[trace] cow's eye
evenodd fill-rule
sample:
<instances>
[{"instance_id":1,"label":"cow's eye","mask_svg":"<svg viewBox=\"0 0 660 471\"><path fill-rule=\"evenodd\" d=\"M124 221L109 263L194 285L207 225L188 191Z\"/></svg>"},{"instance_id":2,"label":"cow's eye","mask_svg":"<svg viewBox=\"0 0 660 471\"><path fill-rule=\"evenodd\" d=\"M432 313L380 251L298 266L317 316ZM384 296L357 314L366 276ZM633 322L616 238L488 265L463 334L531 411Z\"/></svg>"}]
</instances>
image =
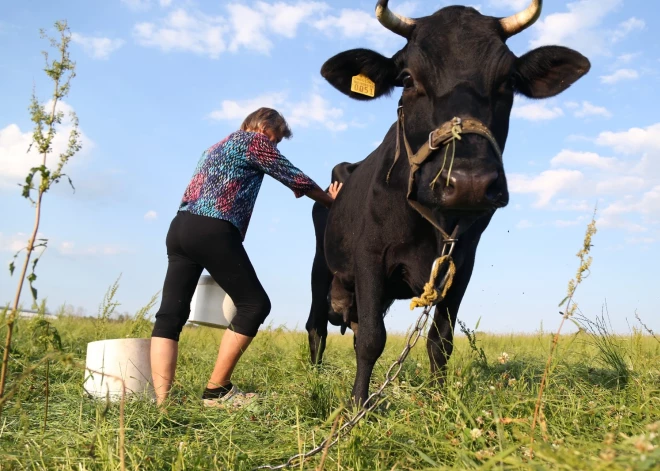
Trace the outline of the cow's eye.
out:
<instances>
[{"instance_id":1,"label":"cow's eye","mask_svg":"<svg viewBox=\"0 0 660 471\"><path fill-rule=\"evenodd\" d=\"M514 80L512 76L509 76L501 82L499 88L499 93L510 93L514 87Z\"/></svg>"},{"instance_id":2,"label":"cow's eye","mask_svg":"<svg viewBox=\"0 0 660 471\"><path fill-rule=\"evenodd\" d=\"M404 89L411 89L415 87L415 82L411 75L409 74L405 74L402 78L402 82Z\"/></svg>"}]
</instances>

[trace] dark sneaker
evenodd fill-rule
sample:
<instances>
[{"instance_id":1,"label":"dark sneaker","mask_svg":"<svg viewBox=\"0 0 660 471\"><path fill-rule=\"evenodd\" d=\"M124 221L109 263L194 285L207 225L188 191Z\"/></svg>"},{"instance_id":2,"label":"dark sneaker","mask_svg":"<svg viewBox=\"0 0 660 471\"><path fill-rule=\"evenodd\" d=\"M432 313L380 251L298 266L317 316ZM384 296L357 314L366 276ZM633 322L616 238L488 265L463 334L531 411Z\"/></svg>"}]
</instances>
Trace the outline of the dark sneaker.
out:
<instances>
[{"instance_id":1,"label":"dark sneaker","mask_svg":"<svg viewBox=\"0 0 660 471\"><path fill-rule=\"evenodd\" d=\"M204 407L227 408L238 408L249 404L257 398L257 394L253 393L245 393L234 385L230 391L220 398L214 399L202 399Z\"/></svg>"}]
</instances>

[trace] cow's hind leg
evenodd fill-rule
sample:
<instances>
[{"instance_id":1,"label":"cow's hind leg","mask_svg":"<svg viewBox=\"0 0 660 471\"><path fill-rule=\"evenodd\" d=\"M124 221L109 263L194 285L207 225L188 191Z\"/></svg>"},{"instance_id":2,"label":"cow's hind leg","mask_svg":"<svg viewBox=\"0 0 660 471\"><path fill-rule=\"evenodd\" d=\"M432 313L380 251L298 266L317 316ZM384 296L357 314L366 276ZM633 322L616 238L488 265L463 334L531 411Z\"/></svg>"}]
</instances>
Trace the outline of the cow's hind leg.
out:
<instances>
[{"instance_id":1,"label":"cow's hind leg","mask_svg":"<svg viewBox=\"0 0 660 471\"><path fill-rule=\"evenodd\" d=\"M305 327L308 332L311 360L312 364L321 364L325 348L327 335L329 306L328 295L332 279L332 275L325 264L324 260L319 264L315 258L312 274L312 302L309 317Z\"/></svg>"},{"instance_id":2,"label":"cow's hind leg","mask_svg":"<svg viewBox=\"0 0 660 471\"><path fill-rule=\"evenodd\" d=\"M383 288L382 275L377 268L370 270L365 268L363 263L362 268L356 267L356 299L359 322L359 329L355 337L355 347L357 362L357 370L352 395L356 405L363 405L368 397L370 381L375 363L381 355L384 349L386 341L386 332L382 313L383 301Z\"/></svg>"},{"instance_id":3,"label":"cow's hind leg","mask_svg":"<svg viewBox=\"0 0 660 471\"><path fill-rule=\"evenodd\" d=\"M312 300L309 317L306 324L306 329L308 333L311 360L312 364L321 364L326 344L329 307L329 292L332 280L332 274L327 266L324 253L324 233L327 220L328 210L316 202L312 213L316 236L316 251L311 276Z\"/></svg>"}]
</instances>

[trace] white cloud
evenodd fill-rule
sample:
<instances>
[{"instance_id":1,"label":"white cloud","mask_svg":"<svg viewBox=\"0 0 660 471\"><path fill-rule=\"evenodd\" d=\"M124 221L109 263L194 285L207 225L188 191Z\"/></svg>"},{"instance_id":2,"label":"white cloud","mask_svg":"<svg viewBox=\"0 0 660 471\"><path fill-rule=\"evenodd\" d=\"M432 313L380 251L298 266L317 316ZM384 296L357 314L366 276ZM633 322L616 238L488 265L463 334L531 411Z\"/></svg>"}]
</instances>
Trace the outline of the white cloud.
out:
<instances>
[{"instance_id":1,"label":"white cloud","mask_svg":"<svg viewBox=\"0 0 660 471\"><path fill-rule=\"evenodd\" d=\"M612 176L596 183L596 194L600 195L609 194L613 194L618 196L626 193L630 191L635 191L646 186L646 182L643 178L634 176Z\"/></svg>"},{"instance_id":2,"label":"white cloud","mask_svg":"<svg viewBox=\"0 0 660 471\"><path fill-rule=\"evenodd\" d=\"M608 32L600 27L604 18L622 4L622 0L578 0L567 4L567 12L550 14L539 20L532 30L536 33L536 37L530 41L531 47L557 44L572 47L588 55L600 54L607 55L611 52L607 46Z\"/></svg>"},{"instance_id":3,"label":"white cloud","mask_svg":"<svg viewBox=\"0 0 660 471\"><path fill-rule=\"evenodd\" d=\"M329 15L315 22L314 26L329 37L335 37L339 36L351 39L363 38L373 46L381 48L391 41L398 39L393 33L382 26L375 17L374 13L361 10L349 9L342 9L338 15Z\"/></svg>"},{"instance_id":4,"label":"white cloud","mask_svg":"<svg viewBox=\"0 0 660 471\"><path fill-rule=\"evenodd\" d=\"M29 170L34 167L41 165L42 158L34 148L27 152L32 140L32 131L23 132L17 124L11 124L0 130L0 190L7 189L18 190L17 184L23 182ZM67 114L73 109L65 102L59 102L57 110L64 113L61 125L56 126L57 133L52 144L52 151L48 156L47 165L52 168L59 159L59 155L67 149L69 134L72 128ZM80 153L73 157L72 162L90 150L95 144L80 130L83 148ZM48 101L45 106L48 111L52 105L52 101Z\"/></svg>"},{"instance_id":5,"label":"white cloud","mask_svg":"<svg viewBox=\"0 0 660 471\"><path fill-rule=\"evenodd\" d=\"M210 16L199 11L180 8L172 11L160 21L139 23L134 26L134 34L139 44L149 47L156 47L164 51L186 51L217 58L226 51L235 53L245 49L264 54L270 53L277 37L291 39L295 38L301 25L307 25L334 39L339 38L362 39L376 47L403 46L405 40L383 27L376 18L373 8L333 10L327 2L303 1L293 2L280 1L269 3L262 0L250 5L244 3L226 3L226 14L221 16ZM417 7L416 2L404 2L396 6L397 13L408 16L413 15ZM129 4L135 1L135 9L147 9L151 1L127 0Z\"/></svg>"},{"instance_id":6,"label":"white cloud","mask_svg":"<svg viewBox=\"0 0 660 471\"><path fill-rule=\"evenodd\" d=\"M288 38L295 38L299 25L313 16L327 11L330 7L326 4L321 2L300 2L294 5L290 5L282 2L272 4L268 4L264 2L258 2L259 11L267 18L269 28L275 33Z\"/></svg>"},{"instance_id":7,"label":"white cloud","mask_svg":"<svg viewBox=\"0 0 660 471\"><path fill-rule=\"evenodd\" d=\"M576 200L561 198L556 200L550 208L554 211L563 211L580 212L589 211L593 210L593 205L585 200Z\"/></svg>"},{"instance_id":8,"label":"white cloud","mask_svg":"<svg viewBox=\"0 0 660 471\"><path fill-rule=\"evenodd\" d=\"M635 154L651 152L658 153L654 156L660 159L660 122L644 128L630 128L629 130L621 132L602 132L595 141L599 145L611 147L617 152L624 154Z\"/></svg>"},{"instance_id":9,"label":"white cloud","mask_svg":"<svg viewBox=\"0 0 660 471\"><path fill-rule=\"evenodd\" d=\"M586 216L580 216L576 218L571 220L558 220L554 221L553 225L556 227L562 228L575 226L584 223L586 220Z\"/></svg>"},{"instance_id":10,"label":"white cloud","mask_svg":"<svg viewBox=\"0 0 660 471\"><path fill-rule=\"evenodd\" d=\"M149 221L150 220L156 220L158 216L157 212L153 210L149 210L144 216L144 219Z\"/></svg>"},{"instance_id":11,"label":"white cloud","mask_svg":"<svg viewBox=\"0 0 660 471\"><path fill-rule=\"evenodd\" d=\"M121 3L125 5L130 9L134 11L143 11L148 10L151 6L151 0L121 0Z\"/></svg>"},{"instance_id":12,"label":"white cloud","mask_svg":"<svg viewBox=\"0 0 660 471\"><path fill-rule=\"evenodd\" d=\"M586 221L587 217L585 216L579 216L573 219L567 220L562 219L552 222L548 222L534 223L528 220L521 220L518 224L517 222L516 228L521 230L551 226L559 228L565 228L574 226L582 224Z\"/></svg>"},{"instance_id":13,"label":"white cloud","mask_svg":"<svg viewBox=\"0 0 660 471\"><path fill-rule=\"evenodd\" d=\"M517 11L521 11L529 5L529 0L488 0L489 6L497 8L505 9L509 9Z\"/></svg>"},{"instance_id":14,"label":"white cloud","mask_svg":"<svg viewBox=\"0 0 660 471\"><path fill-rule=\"evenodd\" d=\"M261 12L244 5L238 4L229 4L228 8L230 15L230 22L232 29L231 40L229 48L232 52L236 52L241 46L263 53L268 53L271 49L273 45L266 35L268 28L266 16Z\"/></svg>"},{"instance_id":15,"label":"white cloud","mask_svg":"<svg viewBox=\"0 0 660 471\"><path fill-rule=\"evenodd\" d=\"M536 176L530 176L519 174L511 174L508 178L510 193L536 194L537 198L534 207L540 208L549 206L553 198L562 191L569 190L580 185L584 179L583 173L577 170L557 169L559 170L547 170Z\"/></svg>"},{"instance_id":16,"label":"white cloud","mask_svg":"<svg viewBox=\"0 0 660 471\"><path fill-rule=\"evenodd\" d=\"M312 93L307 100L296 102L289 101L287 93L280 92L261 95L251 99L241 101L227 100L223 101L220 109L212 111L209 115L210 119L238 122L242 121L247 115L260 107L267 107L276 108L281 111L287 121L292 125L303 127L308 127L312 125L321 125L332 131L342 131L348 129L348 124L342 120L343 116L343 110L331 106L330 102L316 92Z\"/></svg>"},{"instance_id":17,"label":"white cloud","mask_svg":"<svg viewBox=\"0 0 660 471\"><path fill-rule=\"evenodd\" d=\"M639 74L636 70L630 69L618 69L612 74L604 76L601 76L601 82L605 84L614 84L619 82L623 80L633 80L639 78Z\"/></svg>"},{"instance_id":18,"label":"white cloud","mask_svg":"<svg viewBox=\"0 0 660 471\"><path fill-rule=\"evenodd\" d=\"M229 100L224 100L221 104L221 108L210 113L209 118L217 120L242 121L250 113L261 107L277 108L281 105L285 103L287 94L282 92L280 93L270 93L261 95L251 99L241 101Z\"/></svg>"},{"instance_id":19,"label":"white cloud","mask_svg":"<svg viewBox=\"0 0 660 471\"><path fill-rule=\"evenodd\" d=\"M621 23L617 29L612 33L612 42L619 42L632 32L636 30L640 30L644 29L646 25L644 21L633 17L628 20Z\"/></svg>"},{"instance_id":20,"label":"white cloud","mask_svg":"<svg viewBox=\"0 0 660 471\"><path fill-rule=\"evenodd\" d=\"M23 249L27 246L28 239L30 238L30 234L22 233L18 233L10 235L7 235L0 232L0 251L7 252L11 252L12 255ZM41 239L45 238L43 233L38 233L36 238Z\"/></svg>"},{"instance_id":21,"label":"white cloud","mask_svg":"<svg viewBox=\"0 0 660 471\"><path fill-rule=\"evenodd\" d=\"M517 229L522 229L520 230L528 229L534 227L534 224L531 222L527 220L521 220L516 226Z\"/></svg>"},{"instance_id":22,"label":"white cloud","mask_svg":"<svg viewBox=\"0 0 660 471\"><path fill-rule=\"evenodd\" d=\"M636 215L641 216L643 223L657 223L657 219L660 215L660 185L658 185L643 194L639 197L628 196L607 206L602 212L598 224L604 227L619 228L635 233L648 232L648 227L632 221L630 216Z\"/></svg>"},{"instance_id":23,"label":"white cloud","mask_svg":"<svg viewBox=\"0 0 660 471\"><path fill-rule=\"evenodd\" d=\"M518 99L517 99L511 113L513 117L533 121L545 121L558 118L564 115L563 110L557 106L553 106L547 101L539 101L521 100L523 104L519 104Z\"/></svg>"},{"instance_id":24,"label":"white cloud","mask_svg":"<svg viewBox=\"0 0 660 471\"><path fill-rule=\"evenodd\" d=\"M606 170L612 169L616 167L617 161L615 158L606 158L592 152L577 152L569 150L562 150L559 154L552 159L550 163L554 167L568 166L569 167L591 167Z\"/></svg>"},{"instance_id":25,"label":"white cloud","mask_svg":"<svg viewBox=\"0 0 660 471\"><path fill-rule=\"evenodd\" d=\"M646 233L660 226L660 122L644 128L632 128L622 131L609 131L600 133L593 143L611 149L623 158L602 157L598 153L563 150L549 162L555 170L548 170L537 175L514 175L509 179L512 193L525 193L536 195L535 207L553 210L572 210L585 211L598 200L598 227L621 230L631 233ZM569 167L578 167L582 171L571 175ZM577 196L584 199L580 201L570 200Z\"/></svg>"},{"instance_id":26,"label":"white cloud","mask_svg":"<svg viewBox=\"0 0 660 471\"><path fill-rule=\"evenodd\" d=\"M81 44L86 53L96 59L109 59L110 54L122 47L124 44L124 40L120 39L112 39L104 37L97 37L87 36L77 33L72 33L71 39L74 43Z\"/></svg>"},{"instance_id":27,"label":"white cloud","mask_svg":"<svg viewBox=\"0 0 660 471\"><path fill-rule=\"evenodd\" d=\"M629 237L625 239L627 243L633 245L649 245L654 243L658 240L652 237Z\"/></svg>"},{"instance_id":28,"label":"white cloud","mask_svg":"<svg viewBox=\"0 0 660 471\"><path fill-rule=\"evenodd\" d=\"M120 1L130 9L137 12L143 12L149 10L156 1L156 0L122 0ZM162 8L167 8L171 6L174 0L157 0L157 2Z\"/></svg>"},{"instance_id":29,"label":"white cloud","mask_svg":"<svg viewBox=\"0 0 660 471\"><path fill-rule=\"evenodd\" d=\"M587 101L583 101L580 107L574 111L574 115L579 118L582 118L592 116L601 116L607 118L612 117L612 113L604 107L594 105Z\"/></svg>"},{"instance_id":30,"label":"white cloud","mask_svg":"<svg viewBox=\"0 0 660 471\"><path fill-rule=\"evenodd\" d=\"M328 36L332 38L339 36L350 39L355 39L362 38L373 46L379 48L385 48L389 46L396 45L402 46L406 41L382 26L376 18L373 10L343 9L337 14L327 15L313 23L314 27ZM396 6L396 13L406 16L412 16L418 7L415 2L405 2Z\"/></svg>"},{"instance_id":31,"label":"white cloud","mask_svg":"<svg viewBox=\"0 0 660 471\"><path fill-rule=\"evenodd\" d=\"M140 45L151 47L156 47L166 52L175 51L187 51L217 59L224 51L237 52L242 49L252 50L267 55L273 47L273 37L280 36L291 39L295 37L301 24L311 21L329 8L326 3L302 1L290 4L282 2L270 3L259 1L252 7L244 4L232 3L226 6L227 16L213 16L198 12L190 12L182 8L171 11L165 18L156 23L152 22L137 23L134 28L134 34Z\"/></svg>"},{"instance_id":32,"label":"white cloud","mask_svg":"<svg viewBox=\"0 0 660 471\"><path fill-rule=\"evenodd\" d=\"M575 117L582 118L593 116L611 117L612 113L604 107L594 105L587 101L583 101L580 103L573 101L568 101L564 103L565 108L572 110Z\"/></svg>"},{"instance_id":33,"label":"white cloud","mask_svg":"<svg viewBox=\"0 0 660 471\"><path fill-rule=\"evenodd\" d=\"M273 44L266 34L271 33L291 39L295 37L299 25L313 15L320 13L328 9L326 3L314 2L299 2L295 4L278 3L270 4L263 2L258 2L254 8L239 4L231 4L227 6L229 13L229 19L232 29L229 50L236 53L241 47L263 53L268 53L272 48Z\"/></svg>"},{"instance_id":34,"label":"white cloud","mask_svg":"<svg viewBox=\"0 0 660 471\"><path fill-rule=\"evenodd\" d=\"M40 160L40 156L32 150L29 154L27 151L32 140L32 132L23 133L16 124L12 124L0 130L0 188L18 188L14 186L23 181L29 169L39 165Z\"/></svg>"},{"instance_id":35,"label":"white cloud","mask_svg":"<svg viewBox=\"0 0 660 471\"><path fill-rule=\"evenodd\" d=\"M331 106L331 104L318 93L313 93L308 100L295 104L292 108L290 122L294 125L298 125L302 127L307 127L311 124L320 124L332 131L341 131L345 130L349 127L345 122L341 121L343 114L343 110Z\"/></svg>"},{"instance_id":36,"label":"white cloud","mask_svg":"<svg viewBox=\"0 0 660 471\"><path fill-rule=\"evenodd\" d=\"M225 20L220 17L216 17L200 14L190 14L181 8L169 13L167 17L158 25L146 22L136 24L134 28L134 34L138 43L143 46L159 48L165 52L176 51L186 51L201 55L206 55L212 58L217 58L226 50L226 46L223 35L227 28Z\"/></svg>"},{"instance_id":37,"label":"white cloud","mask_svg":"<svg viewBox=\"0 0 660 471\"><path fill-rule=\"evenodd\" d=\"M641 155L641 159L637 162L630 162L628 165L632 174L643 177L648 181L652 183L657 181L660 182L660 123L656 123L645 128L631 128L625 131L615 132L603 132L597 137L595 142L598 145L610 147L616 152L627 156L636 155Z\"/></svg>"},{"instance_id":38,"label":"white cloud","mask_svg":"<svg viewBox=\"0 0 660 471\"><path fill-rule=\"evenodd\" d=\"M82 247L78 247L76 243L69 241L62 241L57 246L57 251L60 255L69 257L82 256L114 256L124 254L131 253L131 250L125 247L116 245L95 245Z\"/></svg>"},{"instance_id":39,"label":"white cloud","mask_svg":"<svg viewBox=\"0 0 660 471\"><path fill-rule=\"evenodd\" d=\"M111 244L90 245L83 247L79 247L75 242L54 240L40 232L36 235L38 239L48 239L48 246L54 248L58 254L65 256L110 256L129 253L132 250L122 246ZM25 248L30 234L22 233L7 235L0 233L0 251L5 252L15 253Z\"/></svg>"},{"instance_id":40,"label":"white cloud","mask_svg":"<svg viewBox=\"0 0 660 471\"><path fill-rule=\"evenodd\" d=\"M623 54L617 57L616 65L617 64L627 64L631 62L642 54L638 52L636 53L631 53Z\"/></svg>"}]
</instances>

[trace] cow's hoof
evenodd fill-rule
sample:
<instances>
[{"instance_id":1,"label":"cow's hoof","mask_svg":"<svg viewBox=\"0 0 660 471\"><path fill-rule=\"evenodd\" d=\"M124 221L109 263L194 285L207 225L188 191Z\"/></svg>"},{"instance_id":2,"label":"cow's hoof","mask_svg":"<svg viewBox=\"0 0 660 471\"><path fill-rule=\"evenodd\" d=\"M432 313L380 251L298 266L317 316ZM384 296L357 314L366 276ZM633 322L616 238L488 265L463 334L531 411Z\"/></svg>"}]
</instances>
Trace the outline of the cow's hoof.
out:
<instances>
[{"instance_id":1,"label":"cow's hoof","mask_svg":"<svg viewBox=\"0 0 660 471\"><path fill-rule=\"evenodd\" d=\"M445 389L446 383L446 373L444 374L438 374L434 376L431 380L431 383L434 389L438 390L441 392Z\"/></svg>"}]
</instances>

